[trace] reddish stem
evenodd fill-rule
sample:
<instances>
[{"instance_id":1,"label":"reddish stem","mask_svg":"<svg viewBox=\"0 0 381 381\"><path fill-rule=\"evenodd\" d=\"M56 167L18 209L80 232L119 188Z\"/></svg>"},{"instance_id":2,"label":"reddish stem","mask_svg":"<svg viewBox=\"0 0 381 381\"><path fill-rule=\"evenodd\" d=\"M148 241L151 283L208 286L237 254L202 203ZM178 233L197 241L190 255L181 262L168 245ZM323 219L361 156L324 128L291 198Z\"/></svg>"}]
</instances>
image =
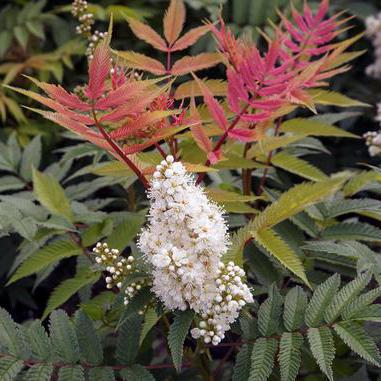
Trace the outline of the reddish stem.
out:
<instances>
[{"instance_id":1,"label":"reddish stem","mask_svg":"<svg viewBox=\"0 0 381 381\"><path fill-rule=\"evenodd\" d=\"M240 120L242 116L247 110L249 106L249 104L247 104L242 110L233 120L229 127L228 127L224 133L217 142L212 152L215 153L219 150L227 138L230 131L237 125ZM200 173L196 181L196 185L200 184L204 178L206 174L206 172L202 172L204 173ZM205 162L204 166L208 167L211 163L209 159Z\"/></svg>"},{"instance_id":2,"label":"reddish stem","mask_svg":"<svg viewBox=\"0 0 381 381\"><path fill-rule=\"evenodd\" d=\"M115 142L101 125L98 121L94 108L92 106L92 113L95 125L110 146L117 154L130 168L137 176L143 184L146 189L149 189L150 186L148 181L144 175L139 169L128 157L123 151L121 147Z\"/></svg>"},{"instance_id":3,"label":"reddish stem","mask_svg":"<svg viewBox=\"0 0 381 381\"><path fill-rule=\"evenodd\" d=\"M257 196L260 196L263 192L269 170L269 169L274 151L272 149L268 154L266 162L266 167L262 176L257 192ZM274 133L274 137L278 137L280 128L282 122L282 118L278 118L276 121L276 125Z\"/></svg>"}]
</instances>

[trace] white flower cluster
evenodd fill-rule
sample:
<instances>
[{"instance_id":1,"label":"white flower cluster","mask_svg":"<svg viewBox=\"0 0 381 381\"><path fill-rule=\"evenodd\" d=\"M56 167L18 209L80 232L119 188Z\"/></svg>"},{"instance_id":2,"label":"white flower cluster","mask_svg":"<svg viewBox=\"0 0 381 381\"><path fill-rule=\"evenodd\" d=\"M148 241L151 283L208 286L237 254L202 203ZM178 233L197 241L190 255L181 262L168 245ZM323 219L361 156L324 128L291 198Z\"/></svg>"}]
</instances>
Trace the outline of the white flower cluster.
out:
<instances>
[{"instance_id":1,"label":"white flower cluster","mask_svg":"<svg viewBox=\"0 0 381 381\"><path fill-rule=\"evenodd\" d=\"M99 42L107 37L108 32L101 32L96 30L92 33L92 28L94 24L94 15L88 11L88 4L86 0L74 0L72 4L72 12L73 16L77 18L80 23L76 28L76 33L88 38L89 42L86 52L86 54L91 61L96 47Z\"/></svg>"},{"instance_id":2,"label":"white flower cluster","mask_svg":"<svg viewBox=\"0 0 381 381\"><path fill-rule=\"evenodd\" d=\"M110 274L105 279L107 288L110 289L116 286L120 291L123 286L123 281L127 275L138 271L134 263L134 256L129 256L126 258L122 257L117 249L110 249L107 243L101 243L99 241L93 251L96 255L95 262L100 265L104 266L104 269ZM124 304L127 305L129 301L147 282L144 278L131 284L126 287L125 292Z\"/></svg>"},{"instance_id":3,"label":"white flower cluster","mask_svg":"<svg viewBox=\"0 0 381 381\"><path fill-rule=\"evenodd\" d=\"M215 280L216 290L214 297L207 306L201 309L201 316L202 320L199 322L198 327L191 330L192 337L197 338L203 337L205 343L219 344L225 338L225 332L230 329L230 325L238 318L241 308L248 303L253 303L253 298L248 286L244 283L245 271L231 262L226 266L221 262L219 266L218 276Z\"/></svg>"},{"instance_id":4,"label":"white flower cluster","mask_svg":"<svg viewBox=\"0 0 381 381\"><path fill-rule=\"evenodd\" d=\"M381 78L381 12L376 16L369 16L366 20L366 32L368 36L371 40L374 47L375 62L371 65L367 67L366 72L369 76L376 78Z\"/></svg>"},{"instance_id":5,"label":"white flower cluster","mask_svg":"<svg viewBox=\"0 0 381 381\"><path fill-rule=\"evenodd\" d=\"M381 154L381 131L375 132L377 131L369 131L363 135L364 138L368 147L369 155L373 157Z\"/></svg>"},{"instance_id":6,"label":"white flower cluster","mask_svg":"<svg viewBox=\"0 0 381 381\"><path fill-rule=\"evenodd\" d=\"M176 309L185 310L189 308L202 315L213 316L208 324L214 327L212 337L206 335L204 340L217 344L222 338L230 323L234 321L243 305L253 300L248 287L243 283L238 281L244 274L243 270L235 266L228 266L230 275L223 273L223 265L220 261L221 257L227 250L229 243L226 224L220 208L209 200L201 188L197 185L180 162L174 162L173 156L169 156L156 167L149 195L151 206L149 213L149 225L143 229L138 245L153 268L153 290L168 309L172 310ZM236 292L238 300L228 306L229 301L225 296L225 291ZM220 303L219 308L214 309L215 303ZM222 274L229 277L221 279ZM229 282L234 272L233 281ZM204 336L198 333L197 337Z\"/></svg>"}]
</instances>

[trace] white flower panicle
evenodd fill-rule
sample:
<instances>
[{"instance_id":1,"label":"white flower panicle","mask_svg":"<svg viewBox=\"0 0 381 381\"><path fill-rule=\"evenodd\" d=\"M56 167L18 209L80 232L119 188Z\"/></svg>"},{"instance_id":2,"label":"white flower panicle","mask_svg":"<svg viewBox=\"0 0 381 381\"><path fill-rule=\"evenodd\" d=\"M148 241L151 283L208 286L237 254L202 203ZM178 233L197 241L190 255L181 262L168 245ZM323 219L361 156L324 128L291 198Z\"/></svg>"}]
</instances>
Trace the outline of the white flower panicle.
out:
<instances>
[{"instance_id":1,"label":"white flower panicle","mask_svg":"<svg viewBox=\"0 0 381 381\"><path fill-rule=\"evenodd\" d=\"M219 267L218 276L215 280L216 291L212 300L206 306L202 306L201 311L201 316L202 320L199 322L198 327L191 330L191 334L193 338L198 338L203 337L205 343L219 344L225 338L225 332L230 329L230 325L238 318L241 308L248 303L253 303L253 297L248 286L244 283L245 271L230 261L226 267L221 261Z\"/></svg>"},{"instance_id":2,"label":"white flower panicle","mask_svg":"<svg viewBox=\"0 0 381 381\"><path fill-rule=\"evenodd\" d=\"M366 72L369 76L376 78L381 78L381 12L374 16L369 16L366 20L366 32L368 36L371 40L374 47L375 62L371 65L367 67Z\"/></svg>"},{"instance_id":3,"label":"white flower panicle","mask_svg":"<svg viewBox=\"0 0 381 381\"><path fill-rule=\"evenodd\" d=\"M129 256L126 258L122 257L117 249L110 249L107 243L100 243L99 241L93 251L96 255L95 262L103 267L108 274L105 279L107 288L111 289L116 286L120 291L123 286L123 282L126 276L138 271L134 263L135 260L133 256ZM138 280L126 287L125 292L124 304L127 305L130 299L144 286L148 284L147 280L144 279Z\"/></svg>"},{"instance_id":4,"label":"white flower panicle","mask_svg":"<svg viewBox=\"0 0 381 381\"><path fill-rule=\"evenodd\" d=\"M217 274L220 258L227 251L228 243L227 229L221 210L217 205L210 202L200 187L196 186L193 179L186 171L182 164L174 161L172 156L168 156L157 168L154 174L151 188L148 195L151 201L151 206L148 218L150 223L142 232L138 244L146 259L153 267L153 289L168 309L178 309L185 310L189 306L197 311L197 305L210 299L209 293L213 292L214 280Z\"/></svg>"},{"instance_id":5,"label":"white flower panicle","mask_svg":"<svg viewBox=\"0 0 381 381\"><path fill-rule=\"evenodd\" d=\"M381 131L375 132L377 131L369 131L363 135L365 142L368 147L369 155L373 157L381 154Z\"/></svg>"},{"instance_id":6,"label":"white flower panicle","mask_svg":"<svg viewBox=\"0 0 381 381\"><path fill-rule=\"evenodd\" d=\"M153 291L170 311L176 309L185 310L190 308L199 314L208 316L207 325L211 329L206 333L194 333L195 338L203 336L205 341L217 344L224 337L224 333L236 318L243 305L253 300L248 288L242 281L245 272L237 266L229 265L225 271L220 259L227 251L229 243L226 223L223 217L223 211L215 204L209 201L202 188L196 185L194 179L187 173L181 162L174 162L173 156L168 156L156 169L148 196L151 201L147 227L143 229L138 242L139 247L153 268Z\"/></svg>"}]
</instances>

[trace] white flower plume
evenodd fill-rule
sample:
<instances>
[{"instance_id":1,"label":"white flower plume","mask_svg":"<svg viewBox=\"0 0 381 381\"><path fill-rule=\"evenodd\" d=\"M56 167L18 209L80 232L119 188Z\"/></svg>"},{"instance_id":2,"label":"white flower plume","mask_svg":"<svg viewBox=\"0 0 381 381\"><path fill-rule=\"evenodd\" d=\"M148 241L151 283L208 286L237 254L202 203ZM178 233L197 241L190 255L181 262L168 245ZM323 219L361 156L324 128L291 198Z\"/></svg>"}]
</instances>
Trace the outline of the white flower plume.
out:
<instances>
[{"instance_id":1,"label":"white flower plume","mask_svg":"<svg viewBox=\"0 0 381 381\"><path fill-rule=\"evenodd\" d=\"M148 218L149 222L139 238L138 245L153 268L153 291L169 310L179 309L184 310L190 308L202 316L207 316L208 331L204 330L192 332L194 337L204 336L205 342L219 343L232 322L236 319L242 306L253 300L250 291L241 279L244 275L244 271L231 263L226 271L220 260L227 250L229 244L228 229L224 219L222 209L208 199L202 188L196 185L194 180L180 162L174 162L173 156L169 156L156 167L149 195L151 205Z\"/></svg>"}]
</instances>

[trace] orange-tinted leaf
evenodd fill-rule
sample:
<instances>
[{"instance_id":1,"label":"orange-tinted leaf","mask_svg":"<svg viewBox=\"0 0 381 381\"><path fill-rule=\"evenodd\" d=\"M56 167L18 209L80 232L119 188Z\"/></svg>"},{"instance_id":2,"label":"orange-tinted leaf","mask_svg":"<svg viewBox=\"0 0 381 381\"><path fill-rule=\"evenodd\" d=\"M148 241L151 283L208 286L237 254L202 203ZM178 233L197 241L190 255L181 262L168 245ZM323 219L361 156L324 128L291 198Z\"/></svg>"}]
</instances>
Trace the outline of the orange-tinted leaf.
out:
<instances>
[{"instance_id":1,"label":"orange-tinted leaf","mask_svg":"<svg viewBox=\"0 0 381 381\"><path fill-rule=\"evenodd\" d=\"M94 124L93 119L88 116L83 114L77 113L66 108L61 104L49 98L44 97L37 93L27 90L21 88L17 88L12 86L5 86L8 88L29 97L63 115L65 115L70 118L79 122L90 125Z\"/></svg>"},{"instance_id":2,"label":"orange-tinted leaf","mask_svg":"<svg viewBox=\"0 0 381 381\"><path fill-rule=\"evenodd\" d=\"M211 142L209 138L205 132L204 131L202 126L200 125L196 125L191 128L191 132L194 139L197 144L204 152L208 153L212 151L213 150Z\"/></svg>"},{"instance_id":3,"label":"orange-tinted leaf","mask_svg":"<svg viewBox=\"0 0 381 381\"><path fill-rule=\"evenodd\" d=\"M135 133L135 132L148 126L148 125L156 123L169 116L176 114L176 110L169 111L158 111L146 112L141 115L137 118L130 121L121 127L111 132L110 135L114 140L123 139L130 136Z\"/></svg>"},{"instance_id":4,"label":"orange-tinted leaf","mask_svg":"<svg viewBox=\"0 0 381 381\"><path fill-rule=\"evenodd\" d=\"M161 75L165 74L166 70L162 63L150 57L143 55L145 54L138 53L131 51L115 51L116 55L125 60L125 63L129 68L141 70L150 72L154 74Z\"/></svg>"},{"instance_id":5,"label":"orange-tinted leaf","mask_svg":"<svg viewBox=\"0 0 381 381\"><path fill-rule=\"evenodd\" d=\"M114 90L110 91L105 98L102 98L97 101L94 108L101 110L105 110L111 107L115 107L119 106L132 99L143 94L144 90L158 82L162 81L162 78L151 80L144 80L134 81L128 82Z\"/></svg>"},{"instance_id":6,"label":"orange-tinted leaf","mask_svg":"<svg viewBox=\"0 0 381 381\"><path fill-rule=\"evenodd\" d=\"M58 85L49 84L47 83L41 82L34 78L24 75L27 78L40 88L46 93L53 99L60 103L64 106L82 111L88 111L91 107L80 99L76 94L68 93L65 89Z\"/></svg>"},{"instance_id":7,"label":"orange-tinted leaf","mask_svg":"<svg viewBox=\"0 0 381 381\"><path fill-rule=\"evenodd\" d=\"M111 67L110 58L110 53L108 45L104 41L97 46L95 51L94 56L90 63L89 68L89 82L85 92L87 97L91 99L97 99L103 94L104 90L104 85L106 80L109 75Z\"/></svg>"},{"instance_id":8,"label":"orange-tinted leaf","mask_svg":"<svg viewBox=\"0 0 381 381\"><path fill-rule=\"evenodd\" d=\"M209 68L216 65L216 64L220 63L221 59L219 53L202 53L196 56L186 56L175 62L172 68L171 73L174 75L182 75L201 70Z\"/></svg>"},{"instance_id":9,"label":"orange-tinted leaf","mask_svg":"<svg viewBox=\"0 0 381 381\"><path fill-rule=\"evenodd\" d=\"M207 25L203 26L202 26L194 28L189 31L184 35L176 41L176 42L170 50L173 52L174 51L178 51L183 50L191 46L196 43L199 39L209 31L210 31L210 27Z\"/></svg>"},{"instance_id":10,"label":"orange-tinted leaf","mask_svg":"<svg viewBox=\"0 0 381 381\"><path fill-rule=\"evenodd\" d=\"M126 17L130 27L134 34L140 39L146 42L151 45L155 48L162 51L167 51L167 45L163 38L154 30L150 26L130 17Z\"/></svg>"},{"instance_id":11,"label":"orange-tinted leaf","mask_svg":"<svg viewBox=\"0 0 381 381\"><path fill-rule=\"evenodd\" d=\"M171 0L170 5L165 14L164 19L164 34L166 39L170 46L177 40L183 28L185 20L185 8L183 0Z\"/></svg>"}]
</instances>

